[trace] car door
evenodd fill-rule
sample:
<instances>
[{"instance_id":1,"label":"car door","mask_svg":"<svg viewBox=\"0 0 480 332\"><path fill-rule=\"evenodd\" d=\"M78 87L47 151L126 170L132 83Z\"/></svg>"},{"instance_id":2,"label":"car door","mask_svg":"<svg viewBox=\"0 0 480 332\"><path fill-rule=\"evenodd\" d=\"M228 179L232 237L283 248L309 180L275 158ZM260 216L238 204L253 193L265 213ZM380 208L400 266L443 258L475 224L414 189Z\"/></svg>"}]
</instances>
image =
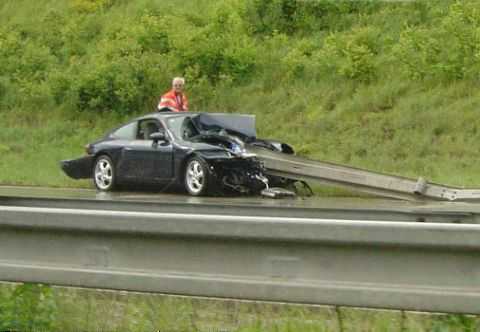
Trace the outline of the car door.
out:
<instances>
[{"instance_id":1,"label":"car door","mask_svg":"<svg viewBox=\"0 0 480 332\"><path fill-rule=\"evenodd\" d=\"M135 139L129 142L124 148L121 165L122 172L125 178L136 182L151 183L161 183L170 180L173 176L173 149L172 144L168 141L163 141L155 142L149 137L152 133L160 131L165 131L163 125L156 119L151 118L139 120L137 128L138 128L137 134Z\"/></svg>"}]
</instances>

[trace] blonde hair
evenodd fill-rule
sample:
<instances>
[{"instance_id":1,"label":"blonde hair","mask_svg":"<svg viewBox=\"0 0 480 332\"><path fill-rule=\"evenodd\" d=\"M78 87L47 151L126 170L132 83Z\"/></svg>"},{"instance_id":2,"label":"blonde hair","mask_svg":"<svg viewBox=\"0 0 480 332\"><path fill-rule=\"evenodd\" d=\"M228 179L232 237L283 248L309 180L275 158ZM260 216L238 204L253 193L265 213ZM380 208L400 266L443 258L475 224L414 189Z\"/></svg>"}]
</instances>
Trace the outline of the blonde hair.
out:
<instances>
[{"instance_id":1,"label":"blonde hair","mask_svg":"<svg viewBox=\"0 0 480 332\"><path fill-rule=\"evenodd\" d=\"M178 83L177 82L182 84L183 86L185 83L185 79L182 77L176 77L174 78L173 78L172 82L172 86L176 84L174 83Z\"/></svg>"}]
</instances>

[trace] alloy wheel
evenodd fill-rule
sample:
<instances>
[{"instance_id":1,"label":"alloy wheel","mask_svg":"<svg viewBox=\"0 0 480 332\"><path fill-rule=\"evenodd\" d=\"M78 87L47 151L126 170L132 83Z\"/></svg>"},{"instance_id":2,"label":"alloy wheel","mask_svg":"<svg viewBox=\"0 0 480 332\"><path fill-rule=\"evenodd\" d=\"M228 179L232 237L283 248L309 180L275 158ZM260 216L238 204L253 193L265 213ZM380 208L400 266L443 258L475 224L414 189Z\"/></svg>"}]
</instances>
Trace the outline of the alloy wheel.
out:
<instances>
[{"instance_id":1,"label":"alloy wheel","mask_svg":"<svg viewBox=\"0 0 480 332\"><path fill-rule=\"evenodd\" d=\"M109 190L113 185L114 176L113 172L113 168L112 164L110 160L104 157L102 157L96 162L94 174L95 183L97 187L101 190Z\"/></svg>"},{"instance_id":2,"label":"alloy wheel","mask_svg":"<svg viewBox=\"0 0 480 332\"><path fill-rule=\"evenodd\" d=\"M187 167L186 174L186 183L188 187L188 191L194 195L200 194L204 189L206 176L204 168L202 164L198 160L194 159L189 162Z\"/></svg>"}]
</instances>

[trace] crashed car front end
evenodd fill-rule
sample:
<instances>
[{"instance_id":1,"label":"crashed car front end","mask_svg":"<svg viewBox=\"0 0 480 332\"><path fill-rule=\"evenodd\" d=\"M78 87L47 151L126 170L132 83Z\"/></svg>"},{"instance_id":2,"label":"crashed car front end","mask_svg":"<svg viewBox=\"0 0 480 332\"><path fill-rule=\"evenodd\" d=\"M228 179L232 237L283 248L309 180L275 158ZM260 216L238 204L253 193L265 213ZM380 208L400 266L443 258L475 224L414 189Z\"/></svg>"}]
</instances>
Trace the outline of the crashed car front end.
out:
<instances>
[{"instance_id":1,"label":"crashed car front end","mask_svg":"<svg viewBox=\"0 0 480 332\"><path fill-rule=\"evenodd\" d=\"M257 193L269 186L268 185L268 179L264 176L262 164L254 157L242 158L231 157L223 159L212 159L208 160L210 167L211 174L216 181L218 186L224 191L245 194Z\"/></svg>"},{"instance_id":2,"label":"crashed car front end","mask_svg":"<svg viewBox=\"0 0 480 332\"><path fill-rule=\"evenodd\" d=\"M246 194L258 192L268 186L268 180L264 175L263 165L258 160L255 154L248 153L245 149L243 143L237 138L225 133L219 134L202 134L189 138L189 141L199 146L206 147L195 152L208 162L212 178L216 181L217 187L225 191Z\"/></svg>"},{"instance_id":3,"label":"crashed car front end","mask_svg":"<svg viewBox=\"0 0 480 332\"><path fill-rule=\"evenodd\" d=\"M271 188L271 184L278 185L286 185L281 179L274 177L266 177L263 163L257 158L255 154L249 153L245 148L244 143L229 135L224 134L216 135L199 135L192 140L198 143L205 143L211 146L215 146L218 150L214 149L201 151L197 151L197 154L207 161L210 167L211 176L215 180L220 191L224 193L251 194L261 194L265 196L273 198L287 196L294 196L294 193L287 190L278 190L278 188Z\"/></svg>"}]
</instances>

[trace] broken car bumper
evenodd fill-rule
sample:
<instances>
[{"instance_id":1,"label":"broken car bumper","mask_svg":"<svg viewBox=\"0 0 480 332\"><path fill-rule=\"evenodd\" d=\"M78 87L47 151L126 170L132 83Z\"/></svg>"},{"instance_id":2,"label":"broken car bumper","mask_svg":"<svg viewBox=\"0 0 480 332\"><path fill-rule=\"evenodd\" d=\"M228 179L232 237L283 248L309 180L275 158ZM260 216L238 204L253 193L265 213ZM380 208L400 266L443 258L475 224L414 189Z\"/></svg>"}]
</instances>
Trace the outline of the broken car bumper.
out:
<instances>
[{"instance_id":1,"label":"broken car bumper","mask_svg":"<svg viewBox=\"0 0 480 332\"><path fill-rule=\"evenodd\" d=\"M92 177L93 161L94 156L86 156L81 158L68 160L64 160L59 163L63 171L70 177L74 179L83 179Z\"/></svg>"}]
</instances>

